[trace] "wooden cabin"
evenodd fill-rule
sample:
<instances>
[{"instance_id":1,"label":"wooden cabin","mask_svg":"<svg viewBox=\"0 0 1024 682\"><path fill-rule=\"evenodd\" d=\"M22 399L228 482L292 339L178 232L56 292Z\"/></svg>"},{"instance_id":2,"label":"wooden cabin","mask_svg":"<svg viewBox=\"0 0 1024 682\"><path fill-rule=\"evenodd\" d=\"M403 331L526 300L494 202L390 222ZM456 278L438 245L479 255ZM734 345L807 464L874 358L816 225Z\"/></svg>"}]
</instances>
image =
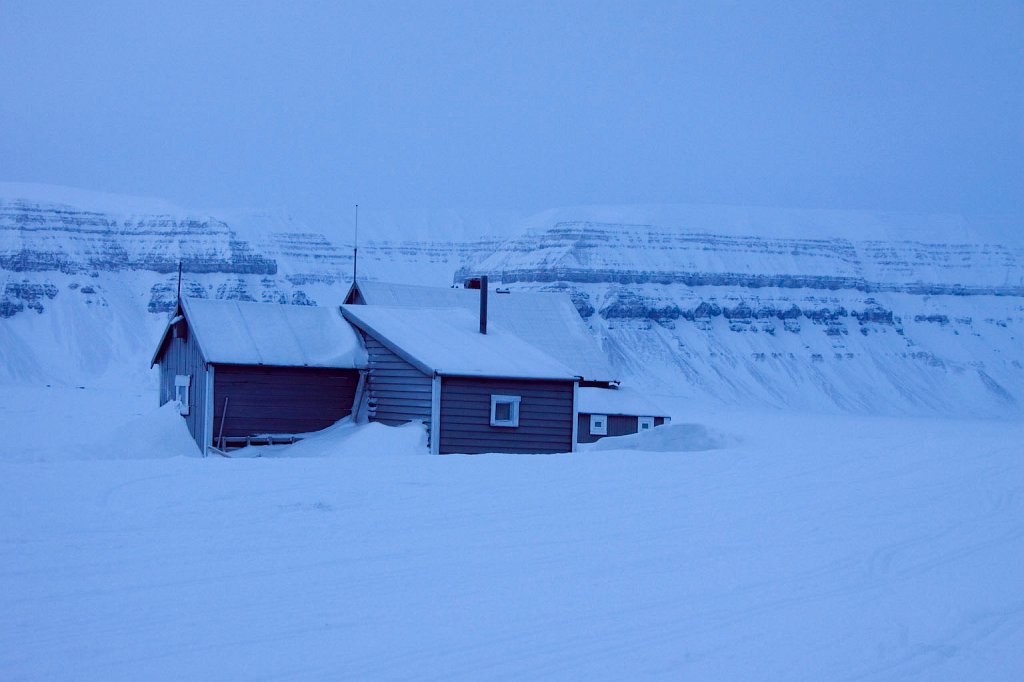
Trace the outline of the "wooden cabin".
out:
<instances>
[{"instance_id":1,"label":"wooden cabin","mask_svg":"<svg viewBox=\"0 0 1024 682\"><path fill-rule=\"evenodd\" d=\"M577 443L591 443L607 436L627 435L665 424L669 419L665 411L633 391L619 388L620 382L568 295L556 292L527 292L496 288L488 293L487 314L495 324L565 365L580 379L577 422ZM448 308L474 312L479 304L481 292L476 288L478 280L471 285L444 289L432 287L371 281L353 283L344 300L351 306L363 305L414 308Z\"/></svg>"},{"instance_id":2,"label":"wooden cabin","mask_svg":"<svg viewBox=\"0 0 1024 682\"><path fill-rule=\"evenodd\" d=\"M292 442L305 433L320 430L351 414L361 383L361 370L366 367L366 354L359 338L337 309L217 300L182 299L166 327L150 364L160 366L160 405L176 400L192 436L204 454L212 447L223 449L254 443Z\"/></svg>"},{"instance_id":3,"label":"wooden cabin","mask_svg":"<svg viewBox=\"0 0 1024 682\"><path fill-rule=\"evenodd\" d=\"M160 366L160 405L176 400L187 426L203 452L255 444L288 443L352 415L390 425L421 421L428 429L431 453L565 453L603 437L636 433L669 421L663 411L620 387L601 351L567 295L489 290L483 277L476 289L448 289L378 283L353 285L341 309L185 298L179 303L160 340L151 364Z\"/></svg>"},{"instance_id":4,"label":"wooden cabin","mask_svg":"<svg viewBox=\"0 0 1024 682\"><path fill-rule=\"evenodd\" d=\"M614 386L619 382L616 373L607 361L605 355L568 295L561 292L533 292L497 287L488 291L487 314L491 323L498 326L568 367L581 378L581 386ZM477 314L481 291L477 288L481 279L472 278L459 287L445 288L371 281L353 283L345 298L345 304L415 308L454 308Z\"/></svg>"},{"instance_id":5,"label":"wooden cabin","mask_svg":"<svg viewBox=\"0 0 1024 682\"><path fill-rule=\"evenodd\" d=\"M368 419L391 425L420 421L428 427L431 453L554 453L574 451L576 440L578 376L570 368L498 325L487 325L486 316L479 317L461 308L395 307L372 305L345 305L341 311L362 337L368 356L366 387Z\"/></svg>"},{"instance_id":6,"label":"wooden cabin","mask_svg":"<svg viewBox=\"0 0 1024 682\"><path fill-rule=\"evenodd\" d=\"M579 389L578 398L579 405L577 431L579 443L591 443L606 437L628 435L649 430L669 422L670 418L664 410L642 395L629 389L617 388L586 387Z\"/></svg>"}]
</instances>

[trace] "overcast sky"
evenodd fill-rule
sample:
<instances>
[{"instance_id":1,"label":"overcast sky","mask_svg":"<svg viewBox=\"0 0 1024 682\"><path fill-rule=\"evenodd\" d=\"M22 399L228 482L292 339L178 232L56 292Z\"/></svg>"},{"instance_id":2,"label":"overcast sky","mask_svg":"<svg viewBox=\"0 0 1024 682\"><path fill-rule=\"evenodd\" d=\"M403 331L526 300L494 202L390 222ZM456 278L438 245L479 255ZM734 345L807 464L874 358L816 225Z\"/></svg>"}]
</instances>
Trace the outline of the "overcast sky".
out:
<instances>
[{"instance_id":1,"label":"overcast sky","mask_svg":"<svg viewBox=\"0 0 1024 682\"><path fill-rule=\"evenodd\" d=\"M540 209L554 206L606 203L709 203L966 212L1024 212L1024 6L1019 2L652 2L357 2L167 3L0 0L0 180L50 183L165 198L189 207L285 206L313 222L347 207Z\"/></svg>"}]
</instances>

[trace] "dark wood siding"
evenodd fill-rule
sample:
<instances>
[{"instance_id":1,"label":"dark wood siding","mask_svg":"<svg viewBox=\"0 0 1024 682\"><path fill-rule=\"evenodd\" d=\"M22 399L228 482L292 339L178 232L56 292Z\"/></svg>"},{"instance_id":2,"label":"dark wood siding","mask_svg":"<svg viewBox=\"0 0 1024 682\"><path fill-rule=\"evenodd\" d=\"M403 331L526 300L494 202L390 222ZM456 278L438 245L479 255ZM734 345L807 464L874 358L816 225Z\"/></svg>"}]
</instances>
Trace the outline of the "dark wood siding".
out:
<instances>
[{"instance_id":1,"label":"dark wood siding","mask_svg":"<svg viewBox=\"0 0 1024 682\"><path fill-rule=\"evenodd\" d=\"M225 397L228 401L223 433L224 437L246 437L261 434L292 434L313 432L327 427L351 413L358 381L358 370L324 368L215 365L214 382L213 439L219 436Z\"/></svg>"},{"instance_id":2,"label":"dark wood siding","mask_svg":"<svg viewBox=\"0 0 1024 682\"><path fill-rule=\"evenodd\" d=\"M440 441L439 446L441 454L458 453L475 454L489 452L522 453L549 453L568 452L572 450L573 387L572 381L516 380L477 378L443 377L441 387ZM490 403L492 394L521 396L518 428L490 427Z\"/></svg>"},{"instance_id":3,"label":"dark wood siding","mask_svg":"<svg viewBox=\"0 0 1024 682\"><path fill-rule=\"evenodd\" d=\"M608 415L608 426L606 435L590 434L590 414L579 413L578 418L578 443L591 443L605 437L627 435L638 433L638 416ZM663 417L654 417L654 423L655 427L662 425L665 421Z\"/></svg>"},{"instance_id":4,"label":"dark wood siding","mask_svg":"<svg viewBox=\"0 0 1024 682\"><path fill-rule=\"evenodd\" d=\"M204 441L205 413L207 404L206 387L206 363L193 334L188 333L187 322L181 321L175 325L175 330L168 336L158 356L160 371L160 406L174 399L175 395L175 375L188 375L192 377L189 395L189 414L184 417L190 433L202 450Z\"/></svg>"},{"instance_id":5,"label":"dark wood siding","mask_svg":"<svg viewBox=\"0 0 1024 682\"><path fill-rule=\"evenodd\" d=\"M432 378L397 355L371 336L362 333L369 360L368 390L370 400L376 402L376 409L369 419L391 425L397 425L413 421L424 421L429 427L431 414Z\"/></svg>"}]
</instances>

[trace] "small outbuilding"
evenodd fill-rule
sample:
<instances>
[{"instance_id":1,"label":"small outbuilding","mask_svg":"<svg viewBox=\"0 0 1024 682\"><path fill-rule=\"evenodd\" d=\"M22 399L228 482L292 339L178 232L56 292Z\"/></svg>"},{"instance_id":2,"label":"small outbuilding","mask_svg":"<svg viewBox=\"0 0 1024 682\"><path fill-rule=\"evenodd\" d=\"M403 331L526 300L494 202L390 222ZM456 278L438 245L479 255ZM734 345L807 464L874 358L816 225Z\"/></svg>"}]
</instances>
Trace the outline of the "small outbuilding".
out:
<instances>
[{"instance_id":1,"label":"small outbuilding","mask_svg":"<svg viewBox=\"0 0 1024 682\"><path fill-rule=\"evenodd\" d=\"M578 376L568 366L498 325L487 326L485 317L479 317L460 307L394 307L375 305L344 305L341 314L359 331L369 357L366 384L367 418L390 425L419 421L427 425L431 453L554 453L574 451L576 441Z\"/></svg>"},{"instance_id":2,"label":"small outbuilding","mask_svg":"<svg viewBox=\"0 0 1024 682\"><path fill-rule=\"evenodd\" d=\"M652 429L671 421L664 410L642 395L630 389L588 387L579 389L578 397L579 401L577 432L579 443L592 443L605 437L628 435Z\"/></svg>"},{"instance_id":3,"label":"small outbuilding","mask_svg":"<svg viewBox=\"0 0 1024 682\"><path fill-rule=\"evenodd\" d=\"M304 433L320 430L351 414L362 384L361 372L367 365L367 355L357 334L342 317L338 309L222 300L182 299L168 323L150 363L160 367L160 405L176 400L191 433L204 454L214 445L222 449L254 443L291 442Z\"/></svg>"}]
</instances>

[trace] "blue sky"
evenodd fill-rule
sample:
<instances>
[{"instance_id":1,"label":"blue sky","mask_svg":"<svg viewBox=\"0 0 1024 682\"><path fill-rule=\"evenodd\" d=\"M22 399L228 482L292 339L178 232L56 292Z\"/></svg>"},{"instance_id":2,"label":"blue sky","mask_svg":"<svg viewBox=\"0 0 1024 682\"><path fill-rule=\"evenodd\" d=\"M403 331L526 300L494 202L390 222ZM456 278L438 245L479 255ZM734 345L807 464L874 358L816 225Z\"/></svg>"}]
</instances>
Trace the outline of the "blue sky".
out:
<instances>
[{"instance_id":1,"label":"blue sky","mask_svg":"<svg viewBox=\"0 0 1024 682\"><path fill-rule=\"evenodd\" d=\"M525 211L563 205L613 203L710 203L1024 214L1024 5L1019 2L426 2L89 3L0 0L0 180L42 182L166 198L186 206L286 206L314 223L358 203L389 208L508 208Z\"/></svg>"}]
</instances>

